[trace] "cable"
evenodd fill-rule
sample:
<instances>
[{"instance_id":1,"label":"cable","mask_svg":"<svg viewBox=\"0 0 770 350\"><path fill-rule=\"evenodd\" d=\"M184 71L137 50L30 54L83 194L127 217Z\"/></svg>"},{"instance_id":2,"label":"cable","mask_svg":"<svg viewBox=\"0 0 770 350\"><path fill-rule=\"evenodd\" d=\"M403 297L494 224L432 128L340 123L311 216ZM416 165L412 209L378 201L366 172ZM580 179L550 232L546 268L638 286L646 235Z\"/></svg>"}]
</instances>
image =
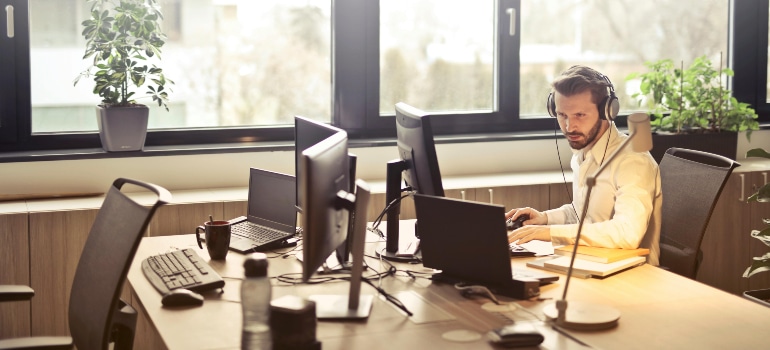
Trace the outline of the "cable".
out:
<instances>
[{"instance_id":1,"label":"cable","mask_svg":"<svg viewBox=\"0 0 770 350\"><path fill-rule=\"evenodd\" d=\"M407 193L394 200L387 204L378 216L373 222L369 230L376 233L381 237L385 237L384 233L378 229L382 219L385 215L395 204L400 203L401 200L414 194L415 193L410 187L403 190L408 192Z\"/></svg>"},{"instance_id":2,"label":"cable","mask_svg":"<svg viewBox=\"0 0 770 350\"><path fill-rule=\"evenodd\" d=\"M608 136L607 141L602 159L599 165L601 167L606 157L607 150L611 136L612 127L611 127L609 128L608 129ZM612 126L614 125L614 121L610 121L610 126Z\"/></svg>"},{"instance_id":3,"label":"cable","mask_svg":"<svg viewBox=\"0 0 770 350\"><path fill-rule=\"evenodd\" d=\"M478 294L490 299L497 305L502 305L499 301L491 291L487 287L479 285L465 285L461 283L454 284L455 289L459 290L462 296L466 297L472 294Z\"/></svg>"},{"instance_id":4,"label":"cable","mask_svg":"<svg viewBox=\"0 0 770 350\"><path fill-rule=\"evenodd\" d=\"M398 271L395 266L389 262L385 261L388 266L386 271L378 272L368 276L362 276L361 280L371 286L389 302L410 316L414 314L398 299L379 286L374 285L373 280L389 276L394 276ZM293 285L305 283L306 284L318 284L330 282L335 282L350 281L350 276L334 276L312 277L306 282L302 282L301 277L297 277L301 273L286 273L272 278L276 279L278 282ZM365 264L364 268L374 270L364 262ZM371 258L375 257L367 256Z\"/></svg>"},{"instance_id":5,"label":"cable","mask_svg":"<svg viewBox=\"0 0 770 350\"><path fill-rule=\"evenodd\" d=\"M566 176L565 176L561 158L560 156L557 133L557 129L559 129L558 122L554 117L554 125L555 123L554 132L554 138L556 146L557 154L565 188L572 207L576 217L579 223L580 218L574 205L574 203L568 184L567 186ZM611 136L612 127L609 127L607 133L608 131L608 136L603 155L602 159L599 166L601 166L605 160L607 151ZM614 126L614 121L610 121L610 126Z\"/></svg>"},{"instance_id":6,"label":"cable","mask_svg":"<svg viewBox=\"0 0 770 350\"><path fill-rule=\"evenodd\" d=\"M570 201L570 205L571 205L576 217L580 218L574 205L574 202L571 194L571 190L567 184L566 177L564 173L563 165L561 160L558 141L557 132L560 129L558 123L557 118L553 118L555 126L554 131L554 137L557 153L558 160L560 167L566 192Z\"/></svg>"}]
</instances>

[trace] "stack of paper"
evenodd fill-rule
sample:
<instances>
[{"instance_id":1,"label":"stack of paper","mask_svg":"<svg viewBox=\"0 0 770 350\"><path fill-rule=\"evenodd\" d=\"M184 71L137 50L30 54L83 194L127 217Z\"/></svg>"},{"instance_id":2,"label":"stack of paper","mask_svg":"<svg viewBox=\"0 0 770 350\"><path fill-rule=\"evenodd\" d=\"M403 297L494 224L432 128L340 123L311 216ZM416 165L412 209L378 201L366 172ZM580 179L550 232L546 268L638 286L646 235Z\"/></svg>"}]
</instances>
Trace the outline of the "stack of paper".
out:
<instances>
[{"instance_id":1,"label":"stack of paper","mask_svg":"<svg viewBox=\"0 0 770 350\"><path fill-rule=\"evenodd\" d=\"M605 277L628 268L637 266L645 263L646 258L642 256L637 256L610 263L601 263L579 259L576 258L573 267L573 276L584 278L593 277ZM550 257L535 260L527 263L527 266L567 274L570 263L570 257L564 256Z\"/></svg>"},{"instance_id":2,"label":"stack of paper","mask_svg":"<svg viewBox=\"0 0 770 350\"><path fill-rule=\"evenodd\" d=\"M576 257L573 266L573 276L585 278L592 277L605 277L623 270L640 265L646 262L646 257L649 253L649 249L644 248L636 249L619 249L578 246ZM568 272L571 258L574 246L568 246L558 247L553 250L556 255L528 262L527 266L566 274Z\"/></svg>"},{"instance_id":3,"label":"stack of paper","mask_svg":"<svg viewBox=\"0 0 770 350\"><path fill-rule=\"evenodd\" d=\"M576 259L592 261L602 263L610 263L633 257L649 255L649 249L645 248L633 249L624 249L608 248L584 246L580 245L577 250ZM554 249L554 254L565 256L571 256L573 252L574 246L572 245L559 247Z\"/></svg>"}]
</instances>

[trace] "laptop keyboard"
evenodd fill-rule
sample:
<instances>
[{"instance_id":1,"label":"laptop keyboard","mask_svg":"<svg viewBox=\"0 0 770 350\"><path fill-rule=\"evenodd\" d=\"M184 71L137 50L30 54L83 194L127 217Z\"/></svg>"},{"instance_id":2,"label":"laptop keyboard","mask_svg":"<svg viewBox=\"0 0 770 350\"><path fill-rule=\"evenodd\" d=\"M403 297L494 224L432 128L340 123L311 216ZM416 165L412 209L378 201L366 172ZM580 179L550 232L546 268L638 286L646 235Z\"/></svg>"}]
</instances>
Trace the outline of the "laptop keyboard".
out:
<instances>
[{"instance_id":1,"label":"laptop keyboard","mask_svg":"<svg viewBox=\"0 0 770 350\"><path fill-rule=\"evenodd\" d=\"M509 245L511 256L534 256L536 252L533 252L522 246L515 243L510 243Z\"/></svg>"},{"instance_id":2,"label":"laptop keyboard","mask_svg":"<svg viewBox=\"0 0 770 350\"><path fill-rule=\"evenodd\" d=\"M232 234L251 239L252 240L261 244L269 242L287 236L286 232L255 224L248 222L244 222L233 226L231 229Z\"/></svg>"}]
</instances>

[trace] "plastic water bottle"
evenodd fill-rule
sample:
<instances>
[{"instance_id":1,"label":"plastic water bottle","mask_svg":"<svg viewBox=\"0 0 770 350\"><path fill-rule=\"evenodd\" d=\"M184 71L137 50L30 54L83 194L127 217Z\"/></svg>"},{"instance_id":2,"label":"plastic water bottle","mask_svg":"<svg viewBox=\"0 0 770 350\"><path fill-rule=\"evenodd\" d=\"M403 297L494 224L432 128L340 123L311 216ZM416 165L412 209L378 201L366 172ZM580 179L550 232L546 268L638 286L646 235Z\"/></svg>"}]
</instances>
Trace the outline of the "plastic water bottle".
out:
<instances>
[{"instance_id":1,"label":"plastic water bottle","mask_svg":"<svg viewBox=\"0 0 770 350\"><path fill-rule=\"evenodd\" d=\"M243 320L241 346L241 350L247 350L264 349L268 350L272 348L272 342L270 330L270 316L271 285L267 272L268 262L265 253L252 253L246 259L244 263L245 277L241 285L241 299Z\"/></svg>"}]
</instances>

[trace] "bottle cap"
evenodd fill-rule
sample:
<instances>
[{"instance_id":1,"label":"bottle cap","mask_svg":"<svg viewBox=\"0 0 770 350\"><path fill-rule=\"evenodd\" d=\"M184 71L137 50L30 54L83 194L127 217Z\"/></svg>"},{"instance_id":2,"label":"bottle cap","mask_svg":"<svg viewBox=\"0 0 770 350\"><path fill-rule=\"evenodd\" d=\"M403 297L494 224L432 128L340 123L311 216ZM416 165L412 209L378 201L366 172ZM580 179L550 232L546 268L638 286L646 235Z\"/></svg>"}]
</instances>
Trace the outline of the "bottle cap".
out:
<instances>
[{"instance_id":1,"label":"bottle cap","mask_svg":"<svg viewBox=\"0 0 770 350\"><path fill-rule=\"evenodd\" d=\"M267 276L267 272L268 262L266 254L257 252L258 253L249 254L244 262L245 277L262 277Z\"/></svg>"}]
</instances>

